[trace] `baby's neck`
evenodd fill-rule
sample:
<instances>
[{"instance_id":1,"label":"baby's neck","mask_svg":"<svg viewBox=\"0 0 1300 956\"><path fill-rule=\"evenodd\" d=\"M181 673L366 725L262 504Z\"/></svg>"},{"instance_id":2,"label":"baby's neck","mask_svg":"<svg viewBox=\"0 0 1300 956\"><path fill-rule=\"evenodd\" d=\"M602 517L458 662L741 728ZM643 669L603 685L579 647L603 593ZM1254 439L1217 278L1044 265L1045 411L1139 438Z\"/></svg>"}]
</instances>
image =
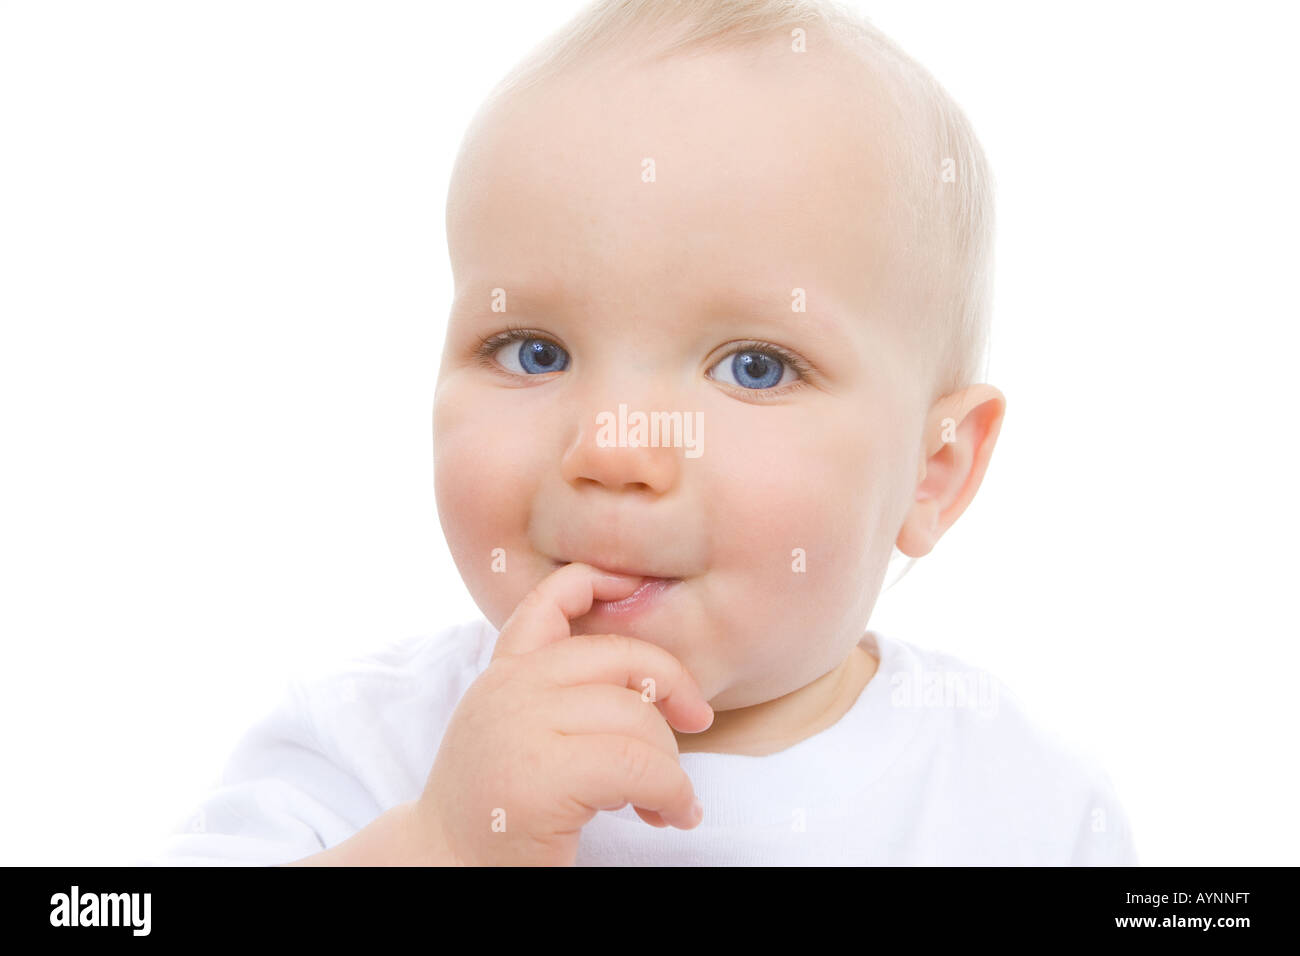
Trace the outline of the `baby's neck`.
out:
<instances>
[{"instance_id":1,"label":"baby's neck","mask_svg":"<svg viewBox=\"0 0 1300 956\"><path fill-rule=\"evenodd\" d=\"M680 753L705 752L763 756L784 750L830 727L849 711L876 672L878 661L859 643L839 666L806 686L774 700L740 709L717 712L713 723L707 731L693 734L674 731Z\"/></svg>"}]
</instances>

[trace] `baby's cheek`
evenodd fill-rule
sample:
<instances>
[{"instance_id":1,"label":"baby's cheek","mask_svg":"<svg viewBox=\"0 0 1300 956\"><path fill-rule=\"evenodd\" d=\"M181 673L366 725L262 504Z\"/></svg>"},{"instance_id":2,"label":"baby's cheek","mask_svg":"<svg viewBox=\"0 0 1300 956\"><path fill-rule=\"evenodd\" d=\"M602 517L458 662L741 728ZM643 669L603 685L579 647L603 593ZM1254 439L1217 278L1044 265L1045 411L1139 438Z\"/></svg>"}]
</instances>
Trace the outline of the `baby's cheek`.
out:
<instances>
[{"instance_id":1,"label":"baby's cheek","mask_svg":"<svg viewBox=\"0 0 1300 956\"><path fill-rule=\"evenodd\" d=\"M761 479L736 476L714 489L709 496L711 503L705 510L702 529L708 538L709 565L716 581L725 582L731 604L755 609L766 605L769 616L774 608L801 601L810 584L808 571L824 567L826 542L832 531L823 522L816 496L786 483L770 472Z\"/></svg>"},{"instance_id":2,"label":"baby's cheek","mask_svg":"<svg viewBox=\"0 0 1300 956\"><path fill-rule=\"evenodd\" d=\"M445 485L439 480L438 501L439 518L451 553L467 589L487 618L499 629L531 585L530 576L535 570L521 529L526 527L526 519L512 511L517 505L484 493L486 483L469 470L469 479Z\"/></svg>"},{"instance_id":3,"label":"baby's cheek","mask_svg":"<svg viewBox=\"0 0 1300 956\"><path fill-rule=\"evenodd\" d=\"M515 606L510 597L517 588L515 582L524 580L529 569L522 536L526 525L527 496L516 485L521 468L510 456L509 442L493 438L494 431L470 415L451 413L435 414L435 497L439 518L450 552L468 589L487 617L499 625Z\"/></svg>"},{"instance_id":4,"label":"baby's cheek","mask_svg":"<svg viewBox=\"0 0 1300 956\"><path fill-rule=\"evenodd\" d=\"M746 435L737 428L740 437L728 448L732 432L715 439L709 474L709 527L714 554L727 554L727 563L734 568L746 567L753 577L783 592L804 590L809 574L823 573L828 566L842 559L851 534L846 526L846 483L833 462L828 463L824 437L812 434L807 422L786 422L779 420L761 434Z\"/></svg>"}]
</instances>

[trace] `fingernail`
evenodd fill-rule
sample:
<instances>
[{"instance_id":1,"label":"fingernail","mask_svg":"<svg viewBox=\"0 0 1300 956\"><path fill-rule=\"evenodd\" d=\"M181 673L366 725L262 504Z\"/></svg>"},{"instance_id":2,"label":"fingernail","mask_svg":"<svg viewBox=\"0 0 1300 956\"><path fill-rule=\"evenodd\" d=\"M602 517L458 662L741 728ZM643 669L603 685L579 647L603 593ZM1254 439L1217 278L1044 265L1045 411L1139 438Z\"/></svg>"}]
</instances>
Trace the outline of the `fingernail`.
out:
<instances>
[{"instance_id":1,"label":"fingernail","mask_svg":"<svg viewBox=\"0 0 1300 956\"><path fill-rule=\"evenodd\" d=\"M703 814L703 805L697 797L692 804L692 814L695 821L698 822L702 820Z\"/></svg>"},{"instance_id":2,"label":"fingernail","mask_svg":"<svg viewBox=\"0 0 1300 956\"><path fill-rule=\"evenodd\" d=\"M640 576L636 575L623 574L611 572L601 571L598 576L607 580L618 582L622 582L632 580L640 580Z\"/></svg>"}]
</instances>

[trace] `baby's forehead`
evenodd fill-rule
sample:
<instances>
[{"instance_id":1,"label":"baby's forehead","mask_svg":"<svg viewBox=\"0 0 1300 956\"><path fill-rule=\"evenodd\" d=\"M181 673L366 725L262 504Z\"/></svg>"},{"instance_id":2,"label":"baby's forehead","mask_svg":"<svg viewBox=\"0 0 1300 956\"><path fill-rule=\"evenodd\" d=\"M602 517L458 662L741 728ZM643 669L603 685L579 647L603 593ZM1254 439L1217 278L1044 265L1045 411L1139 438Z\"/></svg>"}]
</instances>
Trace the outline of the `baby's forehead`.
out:
<instances>
[{"instance_id":1,"label":"baby's forehead","mask_svg":"<svg viewBox=\"0 0 1300 956\"><path fill-rule=\"evenodd\" d=\"M640 279L683 278L701 269L724 287L734 273L767 275L778 287L850 286L884 279L899 248L900 222L909 214L897 176L900 133L890 92L871 89L872 80L846 54L796 54L769 47L635 60L602 55L494 104L476 120L456 168L448 202L448 234L454 264L490 250L500 262L549 254L561 269L618 274L641 272Z\"/></svg>"},{"instance_id":2,"label":"baby's forehead","mask_svg":"<svg viewBox=\"0 0 1300 956\"><path fill-rule=\"evenodd\" d=\"M560 134L572 135L578 126L610 139L621 133L628 138L616 140L630 147L654 144L677 133L708 146L720 157L749 146L775 152L782 146L805 154L823 144L851 153L856 166L871 166L877 159L896 159L899 151L912 144L905 80L898 71L851 46L829 42L813 51L792 52L779 34L772 40L663 55L624 46L590 54L532 87L502 99L495 106L513 105L510 122L519 122L522 113L545 119ZM765 153L750 154L758 162Z\"/></svg>"}]
</instances>

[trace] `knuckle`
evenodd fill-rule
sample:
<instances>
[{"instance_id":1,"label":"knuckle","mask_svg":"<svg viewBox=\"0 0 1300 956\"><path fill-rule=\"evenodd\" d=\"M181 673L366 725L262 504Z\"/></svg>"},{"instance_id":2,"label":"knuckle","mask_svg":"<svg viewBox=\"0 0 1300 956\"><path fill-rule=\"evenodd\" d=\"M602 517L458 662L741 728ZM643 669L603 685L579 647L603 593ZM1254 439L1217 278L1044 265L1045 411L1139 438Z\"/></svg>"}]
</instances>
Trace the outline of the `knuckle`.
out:
<instances>
[{"instance_id":1,"label":"knuckle","mask_svg":"<svg viewBox=\"0 0 1300 956\"><path fill-rule=\"evenodd\" d=\"M631 738L620 737L614 745L615 752L613 758L626 780L634 783L639 782L646 778L650 770L650 761L648 752L644 746Z\"/></svg>"},{"instance_id":2,"label":"knuckle","mask_svg":"<svg viewBox=\"0 0 1300 956\"><path fill-rule=\"evenodd\" d=\"M511 694L511 689L519 684L522 678L518 665L511 659L500 659L492 663L481 675L480 681L484 689L495 695L503 693Z\"/></svg>"},{"instance_id":3,"label":"knuckle","mask_svg":"<svg viewBox=\"0 0 1300 956\"><path fill-rule=\"evenodd\" d=\"M643 736L648 740L657 741L663 740L665 732L670 737L672 736L663 717L654 703L643 700L639 694L633 701L633 706L637 707L639 712L637 719Z\"/></svg>"},{"instance_id":4,"label":"knuckle","mask_svg":"<svg viewBox=\"0 0 1300 956\"><path fill-rule=\"evenodd\" d=\"M645 643L628 635L618 634L620 635L613 635L617 640L620 651L626 655L631 656L637 653Z\"/></svg>"},{"instance_id":5,"label":"knuckle","mask_svg":"<svg viewBox=\"0 0 1300 956\"><path fill-rule=\"evenodd\" d=\"M513 678L521 667L521 657L514 655L504 655L494 659L483 672L483 678L491 683L499 683Z\"/></svg>"},{"instance_id":6,"label":"knuckle","mask_svg":"<svg viewBox=\"0 0 1300 956\"><path fill-rule=\"evenodd\" d=\"M579 634L574 634L568 639L572 642L576 642L579 645L585 648L591 648L598 645L605 637L605 635Z\"/></svg>"},{"instance_id":7,"label":"knuckle","mask_svg":"<svg viewBox=\"0 0 1300 956\"><path fill-rule=\"evenodd\" d=\"M666 656L665 665L672 675L673 684L675 687L683 685L686 681L688 675L686 670L680 659L665 650L664 652Z\"/></svg>"},{"instance_id":8,"label":"knuckle","mask_svg":"<svg viewBox=\"0 0 1300 956\"><path fill-rule=\"evenodd\" d=\"M487 667L476 683L476 696L489 702L488 709L500 714L513 714L533 706L537 689L527 666L517 662L498 661Z\"/></svg>"}]
</instances>

